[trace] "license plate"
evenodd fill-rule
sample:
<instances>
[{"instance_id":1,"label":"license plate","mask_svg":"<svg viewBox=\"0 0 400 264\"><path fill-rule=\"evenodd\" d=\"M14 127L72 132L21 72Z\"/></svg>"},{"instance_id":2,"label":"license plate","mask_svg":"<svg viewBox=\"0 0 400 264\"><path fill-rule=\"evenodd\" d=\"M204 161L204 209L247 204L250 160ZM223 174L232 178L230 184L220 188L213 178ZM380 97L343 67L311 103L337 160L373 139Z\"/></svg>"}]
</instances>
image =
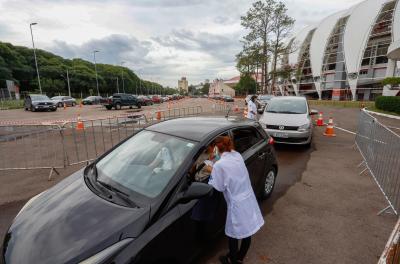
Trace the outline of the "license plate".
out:
<instances>
[{"instance_id":1,"label":"license plate","mask_svg":"<svg viewBox=\"0 0 400 264\"><path fill-rule=\"evenodd\" d=\"M286 133L282 133L276 132L278 133L274 133L274 137L287 138L288 138L288 134Z\"/></svg>"}]
</instances>

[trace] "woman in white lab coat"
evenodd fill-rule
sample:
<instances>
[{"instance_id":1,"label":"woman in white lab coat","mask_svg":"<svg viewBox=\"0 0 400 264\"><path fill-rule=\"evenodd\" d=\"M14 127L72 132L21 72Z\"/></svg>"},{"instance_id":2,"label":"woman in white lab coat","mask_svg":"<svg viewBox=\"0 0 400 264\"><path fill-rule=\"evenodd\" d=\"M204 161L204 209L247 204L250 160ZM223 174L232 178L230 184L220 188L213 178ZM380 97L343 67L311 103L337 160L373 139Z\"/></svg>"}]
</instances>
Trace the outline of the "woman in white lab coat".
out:
<instances>
[{"instance_id":1,"label":"woman in white lab coat","mask_svg":"<svg viewBox=\"0 0 400 264\"><path fill-rule=\"evenodd\" d=\"M221 263L242 263L243 260L250 246L251 240L251 236L257 232L263 225L264 221L250 182L249 174L241 154L234 150L232 141L230 137L219 137L215 140L215 144L221 156L219 160L210 168L211 172L211 176L208 183L213 186L216 190L222 192L227 203L227 213L225 229L225 233L229 239L229 252L227 256L220 257ZM241 240L240 250L239 248L239 240Z\"/></svg>"}]
</instances>

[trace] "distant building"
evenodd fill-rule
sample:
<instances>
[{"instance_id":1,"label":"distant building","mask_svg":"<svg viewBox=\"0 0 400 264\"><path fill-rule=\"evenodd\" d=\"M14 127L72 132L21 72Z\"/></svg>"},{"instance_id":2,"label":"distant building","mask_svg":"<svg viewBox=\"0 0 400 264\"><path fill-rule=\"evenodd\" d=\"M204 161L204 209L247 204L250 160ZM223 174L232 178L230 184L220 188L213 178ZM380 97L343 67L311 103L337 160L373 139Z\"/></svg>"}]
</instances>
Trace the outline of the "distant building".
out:
<instances>
[{"instance_id":1,"label":"distant building","mask_svg":"<svg viewBox=\"0 0 400 264\"><path fill-rule=\"evenodd\" d=\"M186 78L187 77L182 77L181 80L178 80L178 90L181 91L185 91L183 92L188 93L188 82Z\"/></svg>"},{"instance_id":2,"label":"distant building","mask_svg":"<svg viewBox=\"0 0 400 264\"><path fill-rule=\"evenodd\" d=\"M225 80L224 83L229 86L233 88L238 84L240 80L240 76L236 76L228 80ZM256 76L256 74L252 74L251 77L255 80L256 80L258 84L261 84L262 76L259 72Z\"/></svg>"},{"instance_id":3,"label":"distant building","mask_svg":"<svg viewBox=\"0 0 400 264\"><path fill-rule=\"evenodd\" d=\"M296 50L283 56L281 68L288 68L290 74L284 79L278 81L278 87L282 92L298 95L307 96L311 98L339 100L349 99L356 100L373 100L380 95L396 95L400 90L383 90L381 82L385 77L393 77L398 73L396 69L400 60L400 0L365 0L345 10L332 14L313 26L307 27L300 31L292 39L288 40L289 48Z\"/></svg>"},{"instance_id":4,"label":"distant building","mask_svg":"<svg viewBox=\"0 0 400 264\"><path fill-rule=\"evenodd\" d=\"M209 96L224 95L228 95L234 97L235 95L235 90L229 86L225 84L223 80L215 79L217 80L214 80L210 87L209 92Z\"/></svg>"}]
</instances>

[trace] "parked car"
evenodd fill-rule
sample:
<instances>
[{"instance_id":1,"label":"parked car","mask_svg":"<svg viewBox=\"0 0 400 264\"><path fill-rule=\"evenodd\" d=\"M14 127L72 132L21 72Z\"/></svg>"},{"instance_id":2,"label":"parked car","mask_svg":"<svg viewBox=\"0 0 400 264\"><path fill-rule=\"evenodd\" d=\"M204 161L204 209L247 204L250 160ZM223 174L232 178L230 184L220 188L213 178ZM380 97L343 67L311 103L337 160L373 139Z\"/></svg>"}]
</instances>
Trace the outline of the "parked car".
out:
<instances>
[{"instance_id":1,"label":"parked car","mask_svg":"<svg viewBox=\"0 0 400 264\"><path fill-rule=\"evenodd\" d=\"M312 134L313 128L312 121L310 116L319 113L315 110L310 110L307 101L305 97L287 96L275 97L270 100L266 107L264 112L259 121L262 125L268 134L274 138L275 142L279 143L294 144L300 144L310 146L312 139Z\"/></svg>"},{"instance_id":2,"label":"parked car","mask_svg":"<svg viewBox=\"0 0 400 264\"><path fill-rule=\"evenodd\" d=\"M262 114L264 110L266 105L270 99L274 97L273 95L259 95L256 100L256 103L258 110L259 113Z\"/></svg>"},{"instance_id":3,"label":"parked car","mask_svg":"<svg viewBox=\"0 0 400 264\"><path fill-rule=\"evenodd\" d=\"M222 233L226 215L226 204L221 192L214 192L207 179L196 181L196 174L200 174L197 163L209 144L219 135L229 135L233 137L236 150L242 154L249 172L253 188L257 197L267 198L273 190L278 168L273 147L259 123L246 120L215 117L193 117L165 121L148 127L130 137L84 168L79 170L56 185L29 200L15 218L4 239L2 255L6 264L17 263L100 263L189 263L195 256L200 254L211 239ZM194 214L199 205L198 200L206 196L212 201L213 221L198 221ZM168 154L174 161L171 167L162 169L154 166L153 162L161 152Z\"/></svg>"},{"instance_id":4,"label":"parked car","mask_svg":"<svg viewBox=\"0 0 400 264\"><path fill-rule=\"evenodd\" d=\"M153 103L151 99L147 96L142 96L144 95L138 97L141 101L141 102L145 103L143 105L149 106L147 105L153 105Z\"/></svg>"},{"instance_id":5,"label":"parked car","mask_svg":"<svg viewBox=\"0 0 400 264\"><path fill-rule=\"evenodd\" d=\"M166 102L170 100L171 99L167 96L162 96L161 98L163 102Z\"/></svg>"},{"instance_id":6,"label":"parked car","mask_svg":"<svg viewBox=\"0 0 400 264\"><path fill-rule=\"evenodd\" d=\"M40 94L30 94L25 97L24 102L24 108L27 112L29 110L33 112L37 111L41 111L45 110L50 111L55 111L57 110L57 106L54 101L51 100L48 96Z\"/></svg>"},{"instance_id":7,"label":"parked car","mask_svg":"<svg viewBox=\"0 0 400 264\"><path fill-rule=\"evenodd\" d=\"M115 110L119 110L124 106L129 106L130 109L134 106L138 107L136 108L141 108L141 105L138 99L134 96L129 94L117 93L113 95L104 103L102 104L107 108L105 109L110 110L113 108L117 109Z\"/></svg>"},{"instance_id":8,"label":"parked car","mask_svg":"<svg viewBox=\"0 0 400 264\"><path fill-rule=\"evenodd\" d=\"M103 97L101 96L89 96L82 100L82 104L85 105L91 105L100 104L102 100Z\"/></svg>"},{"instance_id":9,"label":"parked car","mask_svg":"<svg viewBox=\"0 0 400 264\"><path fill-rule=\"evenodd\" d=\"M58 107L63 107L65 103L66 106L75 106L76 104L76 99L73 98L69 96L56 96L51 98L51 99L57 106Z\"/></svg>"},{"instance_id":10,"label":"parked car","mask_svg":"<svg viewBox=\"0 0 400 264\"><path fill-rule=\"evenodd\" d=\"M234 102L234 99L230 96L223 96L222 100L226 102Z\"/></svg>"},{"instance_id":11,"label":"parked car","mask_svg":"<svg viewBox=\"0 0 400 264\"><path fill-rule=\"evenodd\" d=\"M162 101L161 97L155 95L151 97L151 98L153 102L154 103L158 104L162 103Z\"/></svg>"}]
</instances>

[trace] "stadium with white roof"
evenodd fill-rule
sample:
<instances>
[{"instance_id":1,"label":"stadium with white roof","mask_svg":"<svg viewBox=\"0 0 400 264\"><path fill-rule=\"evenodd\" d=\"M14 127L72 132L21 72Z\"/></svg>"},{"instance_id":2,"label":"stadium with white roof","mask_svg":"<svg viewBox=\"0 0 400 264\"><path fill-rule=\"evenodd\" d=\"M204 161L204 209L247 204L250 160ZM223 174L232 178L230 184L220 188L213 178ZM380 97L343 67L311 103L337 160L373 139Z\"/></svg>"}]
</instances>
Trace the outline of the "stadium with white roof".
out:
<instances>
[{"instance_id":1,"label":"stadium with white roof","mask_svg":"<svg viewBox=\"0 0 400 264\"><path fill-rule=\"evenodd\" d=\"M372 100L379 95L399 95L399 89L395 87L383 86L380 82L386 77L400 76L400 0L366 0L346 10L330 15L316 25L305 28L290 40L289 44L291 52L282 59L282 69L288 69L291 76L287 79L281 79L278 84L279 90L282 94L289 94L304 95L312 98L340 100Z\"/></svg>"}]
</instances>

